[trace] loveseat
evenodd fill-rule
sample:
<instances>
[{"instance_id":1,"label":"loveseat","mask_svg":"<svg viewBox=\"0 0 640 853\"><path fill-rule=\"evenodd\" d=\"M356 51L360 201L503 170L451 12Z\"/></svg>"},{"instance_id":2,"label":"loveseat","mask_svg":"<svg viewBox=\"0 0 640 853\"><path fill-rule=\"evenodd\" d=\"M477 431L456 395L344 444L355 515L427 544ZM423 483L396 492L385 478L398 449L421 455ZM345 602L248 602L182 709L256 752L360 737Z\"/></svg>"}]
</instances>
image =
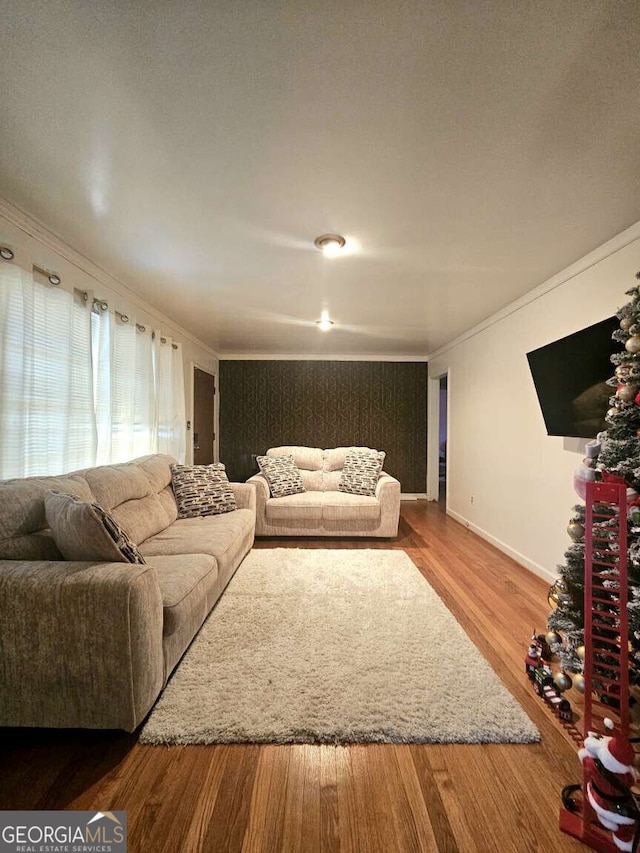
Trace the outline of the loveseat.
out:
<instances>
[{"instance_id":1,"label":"loveseat","mask_svg":"<svg viewBox=\"0 0 640 853\"><path fill-rule=\"evenodd\" d=\"M171 673L253 543L255 526L255 487L245 484L231 484L238 509L218 515L179 519L175 497L171 485L171 456L151 455L121 464L99 467L56 477L34 477L0 482L0 725L134 729L143 721ZM44 499L51 489L100 504L125 529L147 562L143 565L121 562L64 561L46 524Z\"/></svg>"},{"instance_id":2,"label":"loveseat","mask_svg":"<svg viewBox=\"0 0 640 853\"><path fill-rule=\"evenodd\" d=\"M292 455L300 473L305 492L281 497L271 497L268 481L263 474L256 474L247 481L256 487L256 536L338 536L361 537L396 537L398 529L400 504L400 483L384 471L379 475L374 496L350 494L339 491L338 487L349 446L326 449L298 446L282 446L269 449L266 455L274 457Z\"/></svg>"}]
</instances>

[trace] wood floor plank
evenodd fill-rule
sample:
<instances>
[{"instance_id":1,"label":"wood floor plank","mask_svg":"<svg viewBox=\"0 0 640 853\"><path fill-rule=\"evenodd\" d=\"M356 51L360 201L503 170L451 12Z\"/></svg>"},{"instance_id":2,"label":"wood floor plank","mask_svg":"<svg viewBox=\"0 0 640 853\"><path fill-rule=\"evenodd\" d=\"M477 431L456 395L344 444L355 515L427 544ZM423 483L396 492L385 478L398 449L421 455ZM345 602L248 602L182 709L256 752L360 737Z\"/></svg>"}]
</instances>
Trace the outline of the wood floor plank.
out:
<instances>
[{"instance_id":1,"label":"wood floor plank","mask_svg":"<svg viewBox=\"0 0 640 853\"><path fill-rule=\"evenodd\" d=\"M180 747L140 746L134 733L0 730L0 809L30 808L121 809L128 811L129 853L241 853L316 853L499 853L574 853L587 848L557 830L560 787L580 780L580 767L571 735L534 693L523 669L524 652L532 628L545 629L547 584L446 515L437 504L415 501L403 502L397 540L325 539L260 540L255 547L400 549L406 551L542 733L540 745L236 745ZM567 695L579 714L583 703L574 689Z\"/></svg>"}]
</instances>

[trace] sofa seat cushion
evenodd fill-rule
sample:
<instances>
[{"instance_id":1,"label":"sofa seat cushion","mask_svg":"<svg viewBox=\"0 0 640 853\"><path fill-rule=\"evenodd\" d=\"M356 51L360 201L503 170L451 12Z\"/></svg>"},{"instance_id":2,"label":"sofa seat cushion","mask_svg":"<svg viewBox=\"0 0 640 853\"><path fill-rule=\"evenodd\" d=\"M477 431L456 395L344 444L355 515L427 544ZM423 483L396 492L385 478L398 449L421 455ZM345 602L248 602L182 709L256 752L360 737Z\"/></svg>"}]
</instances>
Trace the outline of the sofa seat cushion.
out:
<instances>
[{"instance_id":1,"label":"sofa seat cushion","mask_svg":"<svg viewBox=\"0 0 640 853\"><path fill-rule=\"evenodd\" d=\"M172 556L155 556L149 563L156 570L163 606L163 636L170 636L188 624L192 635L198 630L214 601L213 593L218 575L217 563L214 557L206 554L185 554Z\"/></svg>"},{"instance_id":2,"label":"sofa seat cushion","mask_svg":"<svg viewBox=\"0 0 640 853\"><path fill-rule=\"evenodd\" d=\"M268 519L322 519L323 493L320 491L308 491L303 493L276 498L271 498L266 501L265 513Z\"/></svg>"},{"instance_id":3,"label":"sofa seat cushion","mask_svg":"<svg viewBox=\"0 0 640 853\"><path fill-rule=\"evenodd\" d=\"M166 529L145 541L139 548L149 563L154 555L208 554L216 558L220 582L224 586L244 555L251 548L255 527L255 513L247 508L219 515L184 519L178 519Z\"/></svg>"},{"instance_id":4,"label":"sofa seat cushion","mask_svg":"<svg viewBox=\"0 0 640 853\"><path fill-rule=\"evenodd\" d=\"M340 521L347 520L362 520L379 519L381 510L380 502L374 497L332 491L323 493L323 502L322 511L324 519Z\"/></svg>"},{"instance_id":5,"label":"sofa seat cushion","mask_svg":"<svg viewBox=\"0 0 640 853\"><path fill-rule=\"evenodd\" d=\"M253 526L254 516L252 510L242 509L220 515L182 519L178 519L166 529L148 539L140 545L140 550L146 558L158 555L198 554L208 554L217 558L223 555L235 538L243 535L245 531Z\"/></svg>"}]
</instances>

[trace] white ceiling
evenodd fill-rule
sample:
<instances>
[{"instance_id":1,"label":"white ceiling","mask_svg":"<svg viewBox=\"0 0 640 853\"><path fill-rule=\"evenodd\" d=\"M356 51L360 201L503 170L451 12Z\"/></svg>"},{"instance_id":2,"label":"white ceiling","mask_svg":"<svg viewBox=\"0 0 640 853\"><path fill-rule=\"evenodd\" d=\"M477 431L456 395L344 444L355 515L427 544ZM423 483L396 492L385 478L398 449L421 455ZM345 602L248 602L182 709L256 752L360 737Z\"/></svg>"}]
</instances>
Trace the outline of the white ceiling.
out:
<instances>
[{"instance_id":1,"label":"white ceiling","mask_svg":"<svg viewBox=\"0 0 640 853\"><path fill-rule=\"evenodd\" d=\"M178 0L174 2L106 0L0 0L3 28L0 56L0 192L220 353L386 355L421 356L433 351L640 219L640 10L637 0L492 0L342 0ZM328 261L313 246L314 237L332 230L351 238L352 254ZM322 334L313 323L326 307L337 325Z\"/></svg>"}]
</instances>

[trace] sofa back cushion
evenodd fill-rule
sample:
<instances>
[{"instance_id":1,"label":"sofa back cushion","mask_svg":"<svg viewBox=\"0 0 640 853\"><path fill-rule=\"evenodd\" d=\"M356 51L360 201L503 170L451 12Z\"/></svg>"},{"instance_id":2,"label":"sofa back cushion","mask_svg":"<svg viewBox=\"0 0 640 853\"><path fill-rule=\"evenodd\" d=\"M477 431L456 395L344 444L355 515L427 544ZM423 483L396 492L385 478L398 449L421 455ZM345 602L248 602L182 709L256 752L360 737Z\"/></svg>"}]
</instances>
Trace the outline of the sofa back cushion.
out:
<instances>
[{"instance_id":1,"label":"sofa back cushion","mask_svg":"<svg viewBox=\"0 0 640 853\"><path fill-rule=\"evenodd\" d=\"M279 456L292 455L298 468L304 488L308 491L337 491L345 462L347 451L352 450L359 450L373 452L371 448L354 446L344 446L327 449L299 446L281 446L267 450L266 456Z\"/></svg>"},{"instance_id":2,"label":"sofa back cushion","mask_svg":"<svg viewBox=\"0 0 640 853\"><path fill-rule=\"evenodd\" d=\"M0 481L0 559L27 560L62 560L63 558L48 528L45 513L44 498L51 490L74 495L84 500L91 501L96 500L83 474L80 472L61 476L33 477Z\"/></svg>"},{"instance_id":3,"label":"sofa back cushion","mask_svg":"<svg viewBox=\"0 0 640 853\"><path fill-rule=\"evenodd\" d=\"M373 449L367 447L355 446L343 446L326 450L324 452L323 477L323 491L337 491L341 479L348 451L360 451L368 453L376 453Z\"/></svg>"},{"instance_id":4,"label":"sofa back cushion","mask_svg":"<svg viewBox=\"0 0 640 853\"><path fill-rule=\"evenodd\" d=\"M177 518L177 509L171 486L170 464L176 460L167 455L155 454L127 463L90 469L64 475L13 479L0 482L0 559L29 560L63 560L62 556L48 528L45 515L44 498L50 490L73 495L83 500L98 503L108 510L136 544L163 530Z\"/></svg>"},{"instance_id":5,"label":"sofa back cushion","mask_svg":"<svg viewBox=\"0 0 640 853\"><path fill-rule=\"evenodd\" d=\"M266 455L270 457L292 456L297 467L301 471L322 471L323 467L324 453L323 449L300 446L281 446L267 450Z\"/></svg>"},{"instance_id":6,"label":"sofa back cushion","mask_svg":"<svg viewBox=\"0 0 640 853\"><path fill-rule=\"evenodd\" d=\"M94 468L84 472L96 500L124 529L135 544L139 544L169 526L177 517L177 506L171 488L171 466L175 461L170 455L158 454L124 463Z\"/></svg>"}]
</instances>

